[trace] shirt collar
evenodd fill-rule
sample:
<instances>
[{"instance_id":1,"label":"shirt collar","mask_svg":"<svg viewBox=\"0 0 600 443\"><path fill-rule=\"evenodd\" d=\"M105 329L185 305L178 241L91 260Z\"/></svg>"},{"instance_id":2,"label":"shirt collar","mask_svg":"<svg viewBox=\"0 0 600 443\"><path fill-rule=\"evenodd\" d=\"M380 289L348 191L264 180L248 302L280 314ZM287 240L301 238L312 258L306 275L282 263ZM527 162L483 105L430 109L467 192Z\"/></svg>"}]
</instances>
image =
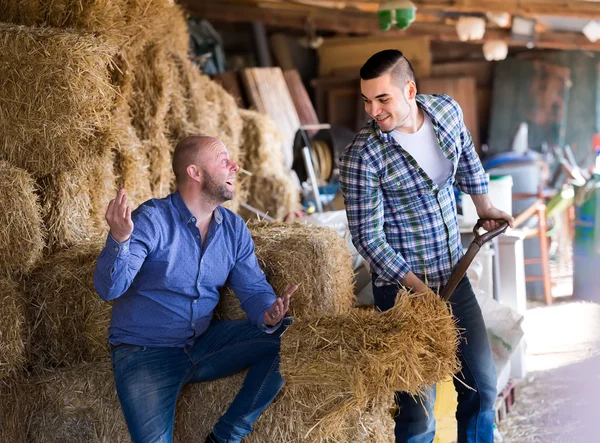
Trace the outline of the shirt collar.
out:
<instances>
[{"instance_id":1,"label":"shirt collar","mask_svg":"<svg viewBox=\"0 0 600 443\"><path fill-rule=\"evenodd\" d=\"M174 205L178 211L180 215L182 220L188 224L191 223L195 223L196 219L183 200L178 190L172 194L172 201ZM221 224L223 219L222 208L218 205L213 214L213 219L217 224Z\"/></svg>"},{"instance_id":2,"label":"shirt collar","mask_svg":"<svg viewBox=\"0 0 600 443\"><path fill-rule=\"evenodd\" d=\"M427 96L422 94L417 94L415 97L417 104L430 118L434 123L434 117L431 109L427 100ZM388 143L392 143L393 140L392 131L386 133L381 130L375 119L371 119L372 123L374 129L376 133L384 142Z\"/></svg>"}]
</instances>

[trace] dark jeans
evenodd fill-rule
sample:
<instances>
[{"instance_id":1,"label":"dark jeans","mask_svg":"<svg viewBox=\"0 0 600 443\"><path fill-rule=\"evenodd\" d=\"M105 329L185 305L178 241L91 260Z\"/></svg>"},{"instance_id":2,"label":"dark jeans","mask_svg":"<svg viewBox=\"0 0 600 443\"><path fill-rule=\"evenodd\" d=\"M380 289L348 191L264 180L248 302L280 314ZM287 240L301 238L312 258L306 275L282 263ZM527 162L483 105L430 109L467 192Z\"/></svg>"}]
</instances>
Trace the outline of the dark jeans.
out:
<instances>
[{"instance_id":1,"label":"dark jeans","mask_svg":"<svg viewBox=\"0 0 600 443\"><path fill-rule=\"evenodd\" d=\"M250 367L239 393L212 431L221 443L236 443L253 430L253 424L262 412L273 400L284 384L279 371L280 336L292 320L286 318L282 327L272 334L266 334L255 327L247 320L215 322L201 335L190 349L178 348L156 348L140 346L119 346L111 352L117 392L133 443L172 443L175 409L179 392L185 384L209 381L232 375Z\"/></svg>"},{"instance_id":2,"label":"dark jeans","mask_svg":"<svg viewBox=\"0 0 600 443\"><path fill-rule=\"evenodd\" d=\"M458 426L458 443L493 443L494 403L497 397L496 374L483 317L469 280L465 275L450 298L454 316L458 319L458 327L463 330L458 352L462 367L462 371L455 376L474 390L465 387L463 383L455 379L454 383L458 396L458 405L456 415ZM435 420L433 414L433 405L435 401L435 385L429 388L430 400L422 404L420 400L405 393L397 392L396 399L399 409L395 419L395 431L396 443L432 443L435 433ZM382 311L390 309L394 304L398 287L394 286L378 287L373 283L375 305ZM423 405L429 413L428 418Z\"/></svg>"}]
</instances>

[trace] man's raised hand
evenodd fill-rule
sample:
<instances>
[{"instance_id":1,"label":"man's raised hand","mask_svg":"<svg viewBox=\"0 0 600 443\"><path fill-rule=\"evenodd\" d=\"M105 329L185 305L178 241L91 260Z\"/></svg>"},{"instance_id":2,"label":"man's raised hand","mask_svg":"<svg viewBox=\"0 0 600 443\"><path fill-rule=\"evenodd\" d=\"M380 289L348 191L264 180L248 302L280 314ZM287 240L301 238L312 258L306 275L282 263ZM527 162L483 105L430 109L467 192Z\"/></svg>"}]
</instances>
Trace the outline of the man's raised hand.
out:
<instances>
[{"instance_id":1,"label":"man's raised hand","mask_svg":"<svg viewBox=\"0 0 600 443\"><path fill-rule=\"evenodd\" d=\"M114 240L121 243L129 239L133 231L134 227L131 216L131 208L126 205L127 199L126 193L124 189L120 189L117 194L116 198L109 202L105 217L110 229L110 233Z\"/></svg>"},{"instance_id":2,"label":"man's raised hand","mask_svg":"<svg viewBox=\"0 0 600 443\"><path fill-rule=\"evenodd\" d=\"M265 325L270 326L274 326L281 321L287 312L289 308L290 300L292 294L298 289L298 285L291 285L285 292L282 297L278 297L274 304L265 312L264 317L264 321Z\"/></svg>"}]
</instances>

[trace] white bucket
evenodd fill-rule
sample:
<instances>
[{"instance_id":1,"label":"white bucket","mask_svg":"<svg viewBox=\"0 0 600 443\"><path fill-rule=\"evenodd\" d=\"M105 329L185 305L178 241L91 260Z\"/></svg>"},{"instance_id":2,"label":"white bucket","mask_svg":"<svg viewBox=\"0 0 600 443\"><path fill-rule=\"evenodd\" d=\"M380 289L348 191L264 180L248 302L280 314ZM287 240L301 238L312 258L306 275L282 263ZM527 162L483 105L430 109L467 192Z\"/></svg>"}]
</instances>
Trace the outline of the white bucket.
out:
<instances>
[{"instance_id":1,"label":"white bucket","mask_svg":"<svg viewBox=\"0 0 600 443\"><path fill-rule=\"evenodd\" d=\"M512 176L508 175L501 176L490 176L488 196L494 206L512 216L512 191L513 183ZM478 216L470 195L462 193L463 224L467 226L473 225L478 221Z\"/></svg>"}]
</instances>

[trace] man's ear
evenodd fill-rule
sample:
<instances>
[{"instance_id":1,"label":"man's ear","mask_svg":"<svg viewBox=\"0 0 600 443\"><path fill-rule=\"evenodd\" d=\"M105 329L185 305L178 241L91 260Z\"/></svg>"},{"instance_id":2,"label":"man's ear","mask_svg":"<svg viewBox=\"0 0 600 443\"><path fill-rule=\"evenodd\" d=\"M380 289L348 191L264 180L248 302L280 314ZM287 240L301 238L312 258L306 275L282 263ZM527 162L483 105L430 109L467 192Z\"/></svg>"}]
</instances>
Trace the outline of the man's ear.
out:
<instances>
[{"instance_id":1,"label":"man's ear","mask_svg":"<svg viewBox=\"0 0 600 443\"><path fill-rule=\"evenodd\" d=\"M187 166L186 171L187 174L190 179L194 181L199 182L201 181L201 172L197 165L192 164Z\"/></svg>"},{"instance_id":2,"label":"man's ear","mask_svg":"<svg viewBox=\"0 0 600 443\"><path fill-rule=\"evenodd\" d=\"M414 99L417 94L417 89L415 81L409 80L406 85L405 90L408 99L410 100Z\"/></svg>"}]
</instances>

